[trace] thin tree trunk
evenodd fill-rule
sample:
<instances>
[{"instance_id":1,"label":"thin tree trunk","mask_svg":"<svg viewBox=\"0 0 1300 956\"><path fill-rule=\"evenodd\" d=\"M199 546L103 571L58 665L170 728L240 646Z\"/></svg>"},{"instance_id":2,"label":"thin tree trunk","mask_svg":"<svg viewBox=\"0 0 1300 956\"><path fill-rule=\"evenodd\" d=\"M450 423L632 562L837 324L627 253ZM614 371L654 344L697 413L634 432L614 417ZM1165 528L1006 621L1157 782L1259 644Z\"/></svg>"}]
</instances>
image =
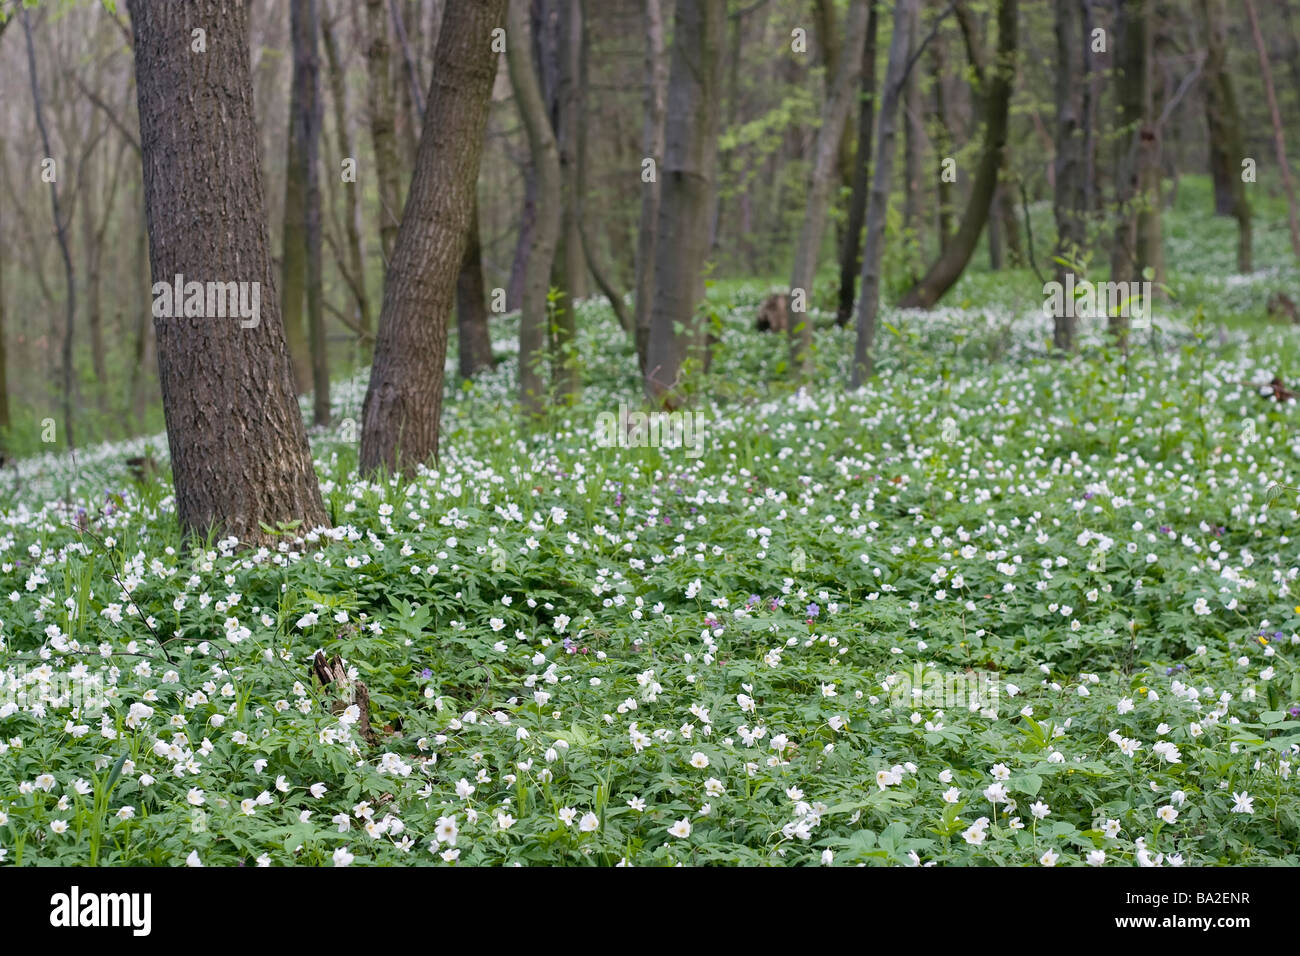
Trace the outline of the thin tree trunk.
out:
<instances>
[{"instance_id":1,"label":"thin tree trunk","mask_svg":"<svg viewBox=\"0 0 1300 956\"><path fill-rule=\"evenodd\" d=\"M1242 0L1245 6L1260 64L1273 127L1275 151L1288 204L1290 235L1293 254L1300 260L1300 224L1297 217L1297 201L1286 153L1283 130L1267 52L1263 41L1253 0Z\"/></svg>"},{"instance_id":2,"label":"thin tree trunk","mask_svg":"<svg viewBox=\"0 0 1300 956\"><path fill-rule=\"evenodd\" d=\"M305 529L327 525L301 415L296 402L269 252L265 202L253 109L246 4L235 0L127 0L135 37L135 61L151 263L156 297L181 274L187 281L258 282L262 291L257 325L232 317L156 317L159 369L179 520L184 531L201 536L212 530L255 544L272 540L262 526L301 520ZM197 56L190 50L190 30L196 22L206 24L207 53Z\"/></svg>"},{"instance_id":3,"label":"thin tree trunk","mask_svg":"<svg viewBox=\"0 0 1300 956\"><path fill-rule=\"evenodd\" d=\"M934 117L937 176L936 186L938 201L937 223L938 227L938 246L940 253L947 246L953 231L953 182L947 178L946 161L951 159L952 137L950 132L945 88L946 70L946 60L944 46L940 37L936 35L932 41L931 50L934 74Z\"/></svg>"},{"instance_id":4,"label":"thin tree trunk","mask_svg":"<svg viewBox=\"0 0 1300 956\"><path fill-rule=\"evenodd\" d=\"M469 235L456 286L459 374L462 380L474 378L479 372L492 368L494 364L488 321L485 284L483 274L478 208L476 202Z\"/></svg>"},{"instance_id":5,"label":"thin tree trunk","mask_svg":"<svg viewBox=\"0 0 1300 956\"><path fill-rule=\"evenodd\" d=\"M439 39L416 162L386 284L369 387L364 401L360 470L413 473L419 465L437 457L449 315L474 216L477 176L497 61L492 32L502 26L504 0L449 0ZM507 47L518 47L518 40L510 39Z\"/></svg>"},{"instance_id":6,"label":"thin tree trunk","mask_svg":"<svg viewBox=\"0 0 1300 956\"><path fill-rule=\"evenodd\" d=\"M790 316L789 331L791 368L798 374L807 375L812 372L811 362L812 322L807 310L811 302L818 257L822 246L833 186L838 181L836 176L840 143L861 77L862 57L870 5L869 0L855 0L849 12L844 40L845 48L837 58L838 69L832 79L820 120L814 151L814 166L808 190L802 227L796 248L791 280L791 301L797 294L804 303L803 312Z\"/></svg>"},{"instance_id":7,"label":"thin tree trunk","mask_svg":"<svg viewBox=\"0 0 1300 956\"><path fill-rule=\"evenodd\" d=\"M547 396L542 370L544 341L549 315L549 283L561 227L562 184L558 150L534 65L528 0L509 0L509 24L508 67L519 110L527 131L538 187L531 247L528 252L523 286L519 338L519 399L525 420L535 422L543 413Z\"/></svg>"},{"instance_id":8,"label":"thin tree trunk","mask_svg":"<svg viewBox=\"0 0 1300 956\"><path fill-rule=\"evenodd\" d=\"M1252 242L1251 211L1241 173L1241 161L1246 155L1242 137L1241 117L1227 65L1227 43L1223 0L1198 0L1198 10L1207 50L1204 77L1205 99L1211 172L1214 188L1216 214L1234 216L1238 223L1237 271L1244 274L1252 271Z\"/></svg>"},{"instance_id":9,"label":"thin tree trunk","mask_svg":"<svg viewBox=\"0 0 1300 956\"><path fill-rule=\"evenodd\" d=\"M1138 242L1138 216L1142 199L1140 173L1141 139L1145 131L1144 109L1146 104L1149 66L1146 56L1149 12L1145 0L1124 0L1116 7L1115 44L1115 63L1120 75L1118 80L1119 134L1116 138L1115 171L1117 216L1111 251L1110 278L1112 282L1141 282L1142 272ZM1109 316L1108 328L1121 347L1126 347L1129 320L1119 313Z\"/></svg>"},{"instance_id":10,"label":"thin tree trunk","mask_svg":"<svg viewBox=\"0 0 1300 956\"><path fill-rule=\"evenodd\" d=\"M648 171L642 166L640 223L638 233L634 331L635 342L641 374L645 374L650 328L651 301L654 287L654 260L661 189L658 172L663 164L668 65L666 55L663 13L660 0L646 0L645 93L645 114L642 138L644 154L643 161L650 160L653 164L653 176L647 180Z\"/></svg>"},{"instance_id":11,"label":"thin tree trunk","mask_svg":"<svg viewBox=\"0 0 1300 956\"><path fill-rule=\"evenodd\" d=\"M538 188L536 171L530 156L523 164L524 194L517 239L507 286L506 305L507 310L514 311L522 308L523 292L529 253L532 248L534 231L536 223L537 193Z\"/></svg>"},{"instance_id":12,"label":"thin tree trunk","mask_svg":"<svg viewBox=\"0 0 1300 956\"><path fill-rule=\"evenodd\" d=\"M367 53L368 75L368 104L370 115L370 127L379 197L379 233L386 270L391 263L402 211L400 194L399 167L395 125L395 108L390 76L388 26L384 0L365 0L370 43Z\"/></svg>"},{"instance_id":13,"label":"thin tree trunk","mask_svg":"<svg viewBox=\"0 0 1300 956\"><path fill-rule=\"evenodd\" d=\"M66 298L65 321L62 340L62 399L65 437L68 449L75 448L75 430L73 418L73 391L74 387L73 346L75 332L76 282L67 233L67 226L61 210L57 180L51 180L50 185L51 208L56 237L64 267ZM35 117L45 156L55 158L47 131L39 85L28 9L22 5L21 13L25 35L29 74Z\"/></svg>"},{"instance_id":14,"label":"thin tree trunk","mask_svg":"<svg viewBox=\"0 0 1300 956\"><path fill-rule=\"evenodd\" d=\"M1084 68L1086 38L1080 35L1080 11L1076 0L1054 0L1057 44L1056 105L1056 152L1054 178L1054 210L1058 236L1054 258L1077 263L1086 239L1085 227L1086 195L1084 179L1086 172L1084 149L1082 92L1086 87ZM1075 329L1073 316L1065 309L1060 309L1061 314L1054 316L1054 346L1064 352L1074 348ZM1064 287L1067 274L1075 270L1058 261L1054 279Z\"/></svg>"},{"instance_id":15,"label":"thin tree trunk","mask_svg":"<svg viewBox=\"0 0 1300 956\"><path fill-rule=\"evenodd\" d=\"M923 170L920 158L922 141L924 134L921 123L920 83L920 69L910 69L905 79L902 108L904 133L904 197L902 222L904 231L913 233L918 248L925 248L919 227ZM911 26L909 41L909 58L914 54L918 41L918 23L915 19Z\"/></svg>"},{"instance_id":16,"label":"thin tree trunk","mask_svg":"<svg viewBox=\"0 0 1300 956\"><path fill-rule=\"evenodd\" d=\"M579 137L579 113L582 36L584 28L581 0L556 0L558 7L556 55L556 122L553 127L560 163L562 197L560 259L554 264L558 269L561 298L556 301L551 321L551 354L554 400L561 405L575 404L581 385L581 369L576 352L576 302L587 295L586 268L579 217L579 193L585 186L580 182Z\"/></svg>"},{"instance_id":17,"label":"thin tree trunk","mask_svg":"<svg viewBox=\"0 0 1300 956\"><path fill-rule=\"evenodd\" d=\"M725 0L677 0L665 127L665 141L658 225L655 241L655 277L645 378L647 394L657 404L672 408L685 402L683 375L702 371L707 363L707 328L697 308L704 295L704 272L710 246L710 224L716 173L726 9Z\"/></svg>"},{"instance_id":18,"label":"thin tree trunk","mask_svg":"<svg viewBox=\"0 0 1300 956\"><path fill-rule=\"evenodd\" d=\"M885 227L897 134L897 115L908 58L909 36L917 16L918 0L896 0L889 56L878 120L877 146L868 211L861 277L861 292L858 305L857 330L851 388L857 390L874 371L873 351L879 304Z\"/></svg>"},{"instance_id":19,"label":"thin tree trunk","mask_svg":"<svg viewBox=\"0 0 1300 956\"><path fill-rule=\"evenodd\" d=\"M356 302L358 323L361 329L360 346L363 363L368 364L373 345L373 321L367 289L360 221L359 184L355 181L343 183L348 263L346 280ZM334 109L336 141L340 160L357 158L353 150L347 119L346 79L343 65L337 50L332 19L322 17L322 39L326 57L331 95ZM341 176L341 165L338 172L331 171L330 176Z\"/></svg>"},{"instance_id":20,"label":"thin tree trunk","mask_svg":"<svg viewBox=\"0 0 1300 956\"><path fill-rule=\"evenodd\" d=\"M307 151L312 121L308 114L314 101L310 86L313 74L303 35L307 18L301 0L291 0L290 11L291 49L293 56L287 149L284 210L282 226L281 289L281 309L293 368L296 391L302 396L311 388L313 379L313 355L305 306L309 293L308 189L309 165Z\"/></svg>"},{"instance_id":21,"label":"thin tree trunk","mask_svg":"<svg viewBox=\"0 0 1300 956\"><path fill-rule=\"evenodd\" d=\"M858 140L855 173L840 258L840 271L837 324L843 328L852 314L856 293L856 285L860 264L862 235L865 222L872 153L872 141L875 125L874 114L876 82L876 54L878 23L878 0L869 0L870 10L864 46L859 101Z\"/></svg>"},{"instance_id":22,"label":"thin tree trunk","mask_svg":"<svg viewBox=\"0 0 1300 956\"><path fill-rule=\"evenodd\" d=\"M323 309L322 238L321 193L319 178L321 133L323 109L320 88L320 64L318 48L319 22L317 0L291 0L291 41L294 54L293 85L298 110L291 101L292 139L300 139L300 168L289 168L289 176L301 175L304 206L302 238L304 243L306 312L313 394L313 418L316 425L328 424L330 415L328 354Z\"/></svg>"},{"instance_id":23,"label":"thin tree trunk","mask_svg":"<svg viewBox=\"0 0 1300 956\"><path fill-rule=\"evenodd\" d=\"M582 27L579 43L579 55L577 91L574 105L576 116L576 197L575 218L582 245L583 258L598 287L608 300L622 328L629 333L633 333L632 318L627 309L623 296L614 286L590 237L585 204L586 189L582 185L587 182L587 110L586 93L589 85L587 70L589 50L589 32L586 28L586 0L581 0L580 19Z\"/></svg>"},{"instance_id":24,"label":"thin tree trunk","mask_svg":"<svg viewBox=\"0 0 1300 956\"><path fill-rule=\"evenodd\" d=\"M1009 104L1015 73L1018 0L999 0L997 10L998 40L996 61L988 68L981 93L985 126L982 153L959 229L949 244L919 283L904 296L900 303L901 308L930 308L955 283L968 263L987 220L1003 162L1003 153L1007 136Z\"/></svg>"}]
</instances>

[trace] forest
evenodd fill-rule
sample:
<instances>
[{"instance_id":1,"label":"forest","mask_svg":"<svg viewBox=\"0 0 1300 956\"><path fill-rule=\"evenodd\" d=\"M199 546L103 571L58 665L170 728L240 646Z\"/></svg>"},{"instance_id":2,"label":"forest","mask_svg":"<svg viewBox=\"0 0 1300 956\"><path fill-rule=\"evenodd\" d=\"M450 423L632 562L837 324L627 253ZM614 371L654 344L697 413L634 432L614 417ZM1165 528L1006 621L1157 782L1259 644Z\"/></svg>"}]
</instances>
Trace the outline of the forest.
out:
<instances>
[{"instance_id":1,"label":"forest","mask_svg":"<svg viewBox=\"0 0 1300 956\"><path fill-rule=\"evenodd\" d=\"M0 0L0 596L0 867L689 866L1178 868L1300 866L1300 264L1300 4L1293 0Z\"/></svg>"}]
</instances>

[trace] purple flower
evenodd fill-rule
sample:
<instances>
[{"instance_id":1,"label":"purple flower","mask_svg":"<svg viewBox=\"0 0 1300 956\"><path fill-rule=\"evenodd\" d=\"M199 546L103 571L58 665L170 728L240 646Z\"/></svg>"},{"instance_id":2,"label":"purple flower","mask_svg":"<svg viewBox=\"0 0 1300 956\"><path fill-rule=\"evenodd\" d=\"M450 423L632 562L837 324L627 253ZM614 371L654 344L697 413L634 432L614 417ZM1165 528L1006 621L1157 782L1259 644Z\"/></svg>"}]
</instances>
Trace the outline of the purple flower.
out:
<instances>
[{"instance_id":1,"label":"purple flower","mask_svg":"<svg viewBox=\"0 0 1300 956\"><path fill-rule=\"evenodd\" d=\"M427 679L432 677L432 673L431 669L427 667L422 670L421 674L421 678Z\"/></svg>"},{"instance_id":2,"label":"purple flower","mask_svg":"<svg viewBox=\"0 0 1300 956\"><path fill-rule=\"evenodd\" d=\"M820 610L817 604L811 603L807 606L806 614L809 620L815 619L819 616Z\"/></svg>"}]
</instances>

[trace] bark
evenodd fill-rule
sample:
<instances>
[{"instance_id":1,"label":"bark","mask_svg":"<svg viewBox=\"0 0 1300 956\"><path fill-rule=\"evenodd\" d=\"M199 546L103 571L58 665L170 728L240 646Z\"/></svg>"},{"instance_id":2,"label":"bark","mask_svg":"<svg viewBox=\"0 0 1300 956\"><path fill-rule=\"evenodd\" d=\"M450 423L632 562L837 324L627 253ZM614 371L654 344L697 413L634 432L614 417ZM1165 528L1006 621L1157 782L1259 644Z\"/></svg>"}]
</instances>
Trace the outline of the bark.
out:
<instances>
[{"instance_id":1,"label":"bark","mask_svg":"<svg viewBox=\"0 0 1300 956\"><path fill-rule=\"evenodd\" d=\"M725 0L677 0L667 103L658 226L655 241L655 277L645 378L647 395L658 404L671 408L684 402L683 374L703 370L707 360L707 328L697 308L703 297L705 268L710 246L710 215L715 184L725 25Z\"/></svg>"},{"instance_id":2,"label":"bark","mask_svg":"<svg viewBox=\"0 0 1300 956\"><path fill-rule=\"evenodd\" d=\"M497 59L492 47L492 31L502 26L504 0L449 0L440 35L415 167L386 282L371 377L364 404L360 462L361 470L413 473L419 465L437 457L449 312L472 226L478 171Z\"/></svg>"},{"instance_id":3,"label":"bark","mask_svg":"<svg viewBox=\"0 0 1300 956\"><path fill-rule=\"evenodd\" d=\"M319 102L313 85L318 81L318 67L308 45L307 29L311 19L304 5L307 0L290 0L290 41L293 59L289 113L281 262L281 309L294 371L295 388L303 395L311 388L313 380L313 350L309 335L309 317L305 309L310 292L309 190L312 164L309 158L311 132L317 125L312 114ZM319 200L317 183L317 210Z\"/></svg>"},{"instance_id":4,"label":"bark","mask_svg":"<svg viewBox=\"0 0 1300 956\"><path fill-rule=\"evenodd\" d=\"M644 85L645 115L642 136L644 159L653 159L655 174L653 181L647 182L641 177L641 208L638 235L634 328L635 343L641 372L644 377L650 330L651 301L654 287L654 254L661 189L658 172L662 169L664 146L667 75L668 71L661 0L646 0L645 80Z\"/></svg>"},{"instance_id":5,"label":"bark","mask_svg":"<svg viewBox=\"0 0 1300 956\"><path fill-rule=\"evenodd\" d=\"M365 0L370 41L367 53L368 75L368 105L370 116L370 127L379 197L379 233L386 270L391 263L402 212L399 177L399 164L395 124L395 109L389 63L388 18L385 14L385 0Z\"/></svg>"},{"instance_id":6,"label":"bark","mask_svg":"<svg viewBox=\"0 0 1300 956\"><path fill-rule=\"evenodd\" d=\"M320 63L318 49L319 21L318 0L291 0L291 40L294 53L293 89L300 98L298 111L291 110L294 125L290 137L301 141L301 168L297 171L302 176L304 207L303 233L305 266L307 318L313 398L313 414L315 425L326 425L330 419L328 354L323 310L322 231L320 172L320 143L322 124L322 103L320 89Z\"/></svg>"},{"instance_id":7,"label":"bark","mask_svg":"<svg viewBox=\"0 0 1300 956\"><path fill-rule=\"evenodd\" d=\"M858 306L857 330L851 388L856 389L873 373L873 349L879 303L885 228L897 134L897 115L908 58L909 35L918 13L918 0L896 0L890 50L878 120L877 151L867 214L866 237L861 270L861 293Z\"/></svg>"},{"instance_id":8,"label":"bark","mask_svg":"<svg viewBox=\"0 0 1300 956\"><path fill-rule=\"evenodd\" d=\"M1215 214L1234 216L1238 223L1237 271L1244 274L1252 271L1251 211L1241 173L1241 163L1246 154L1242 136L1241 116L1227 65L1228 53L1223 0L1198 0L1198 11L1206 44L1207 55L1204 73L1204 86L1211 174L1214 183Z\"/></svg>"},{"instance_id":9,"label":"bark","mask_svg":"<svg viewBox=\"0 0 1300 956\"><path fill-rule=\"evenodd\" d=\"M585 29L582 0L558 0L559 7L558 82L558 121L555 130L560 158L564 197L562 220L562 270L565 312L559 323L562 333L568 342L572 342L572 321L575 300L588 296L587 270L580 231L578 204L584 185L579 179L581 163L579 158L582 42Z\"/></svg>"},{"instance_id":10,"label":"bark","mask_svg":"<svg viewBox=\"0 0 1300 956\"><path fill-rule=\"evenodd\" d=\"M1260 64L1273 127L1275 151L1288 205L1290 235L1293 254L1300 260L1300 223L1298 223L1296 195L1287 158L1282 123L1277 102L1268 55L1263 41L1253 0L1243 0L1251 28L1253 38Z\"/></svg>"},{"instance_id":11,"label":"bark","mask_svg":"<svg viewBox=\"0 0 1300 956\"><path fill-rule=\"evenodd\" d=\"M901 308L930 308L955 283L968 263L987 220L1003 162L1003 154L1007 136L1009 104L1015 72L1018 0L999 0L997 10L998 40L996 61L988 69L981 91L985 126L982 152L959 228L951 241L918 284L909 291L900 302Z\"/></svg>"},{"instance_id":12,"label":"bark","mask_svg":"<svg viewBox=\"0 0 1300 956\"><path fill-rule=\"evenodd\" d=\"M1086 37L1081 35L1080 9L1076 0L1054 0L1057 44L1056 105L1056 153L1054 169L1054 211L1057 230L1055 258L1077 263L1086 240L1085 221L1087 202L1084 179L1086 171L1082 96ZM1063 309L1054 319L1054 347L1069 352L1074 348L1075 327L1074 318ZM1054 279L1064 286L1067 273L1074 271L1058 261Z\"/></svg>"},{"instance_id":13,"label":"bark","mask_svg":"<svg viewBox=\"0 0 1300 956\"><path fill-rule=\"evenodd\" d=\"M1143 200L1140 177L1140 156L1143 136L1151 133L1146 127L1145 111L1149 73L1149 62L1146 55L1149 11L1144 0L1124 0L1116 7L1115 42L1115 62L1119 72L1117 96L1119 111L1119 130L1116 138L1115 171L1117 215L1111 251L1110 276L1111 282L1136 282L1142 279L1142 265L1138 242L1138 217ZM1129 321L1123 315L1111 315L1107 326L1122 347L1126 345Z\"/></svg>"},{"instance_id":14,"label":"bark","mask_svg":"<svg viewBox=\"0 0 1300 956\"><path fill-rule=\"evenodd\" d=\"M877 0L869 0L870 11L863 53L859 106L857 155L852 189L840 258L840 272L837 323L841 328L846 325L851 314L856 296L856 282L860 266L862 235L865 221L874 128L874 110L876 95L876 49L879 18Z\"/></svg>"},{"instance_id":15,"label":"bark","mask_svg":"<svg viewBox=\"0 0 1300 956\"><path fill-rule=\"evenodd\" d=\"M952 138L949 126L946 92L946 60L944 46L940 37L936 36L932 42L931 53L935 81L933 113L933 123L935 131L935 165L938 169L936 184L938 200L937 224L938 228L938 245L940 252L947 246L953 231L953 203L954 183L945 179L943 163L946 158L952 158Z\"/></svg>"},{"instance_id":16,"label":"bark","mask_svg":"<svg viewBox=\"0 0 1300 956\"><path fill-rule=\"evenodd\" d=\"M462 380L474 378L480 372L491 368L495 365L489 331L485 284L483 273L477 204L476 202L471 227L456 285L459 374Z\"/></svg>"},{"instance_id":17,"label":"bark","mask_svg":"<svg viewBox=\"0 0 1300 956\"><path fill-rule=\"evenodd\" d=\"M373 346L373 320L366 284L365 263L360 224L359 182L346 182L342 184L345 200L345 225L347 245L347 268L341 270L356 302L358 323L361 330L360 345L363 364L368 364ZM322 39L326 57L331 96L334 110L336 142L340 161L347 158L356 159L347 120L346 80L344 67L337 50L332 19L322 19ZM333 176L341 176L341 165L338 170L329 172Z\"/></svg>"},{"instance_id":18,"label":"bark","mask_svg":"<svg viewBox=\"0 0 1300 956\"><path fill-rule=\"evenodd\" d=\"M75 430L73 418L73 392L74 388L73 345L75 330L76 298L76 282L68 238L66 221L61 208L57 180L49 183L53 221L64 268L66 296L65 322L62 339L62 397L64 434L68 448L75 448ZM55 157L48 134L39 84L28 9L23 5L21 13L25 35L30 82L35 118L46 157Z\"/></svg>"},{"instance_id":19,"label":"bark","mask_svg":"<svg viewBox=\"0 0 1300 956\"><path fill-rule=\"evenodd\" d=\"M904 131L904 197L902 222L904 231L913 235L918 248L924 248L919 221L921 213L922 167L920 156L924 135L921 119L920 84L920 69L910 69L905 79L902 108ZM913 20L909 40L909 59L914 54L918 41L918 23Z\"/></svg>"},{"instance_id":20,"label":"bark","mask_svg":"<svg viewBox=\"0 0 1300 956\"><path fill-rule=\"evenodd\" d=\"M839 146L861 77L862 56L867 26L869 0L855 0L849 12L843 51L837 58L837 71L833 77L821 116L814 151L814 164L806 200L802 229L796 247L791 280L791 296L801 289L805 301L810 307L818 257L822 247L833 187L838 183ZM800 374L811 374L812 324L808 312L804 312L790 321L789 332L791 367Z\"/></svg>"},{"instance_id":21,"label":"bark","mask_svg":"<svg viewBox=\"0 0 1300 956\"><path fill-rule=\"evenodd\" d=\"M519 400L525 419L531 422L541 417L547 399L542 369L544 341L549 318L548 297L550 277L560 233L562 185L558 150L533 60L528 0L509 0L509 23L508 66L520 114L527 131L538 188L531 247L528 251L523 285L519 339Z\"/></svg>"},{"instance_id":22,"label":"bark","mask_svg":"<svg viewBox=\"0 0 1300 956\"><path fill-rule=\"evenodd\" d=\"M581 34L578 72L577 95L575 106L577 119L576 142L577 181L575 217L581 241L584 260L598 287L608 300L622 328L629 333L633 332L632 317L628 312L622 293L616 289L591 239L585 201L586 191L581 185L587 182L587 117L586 92L589 87L587 69L589 50L589 33L586 29L586 0L582 0L580 12L584 26Z\"/></svg>"},{"instance_id":23,"label":"bark","mask_svg":"<svg viewBox=\"0 0 1300 956\"><path fill-rule=\"evenodd\" d=\"M579 208L580 196L579 115L582 34L584 29L581 0L555 0L558 10L555 52L555 121L553 125L560 165L562 194L560 256L553 266L558 267L557 285L560 295L555 304L551 321L551 359L555 402L570 406L576 402L581 383L580 365L576 351L576 302L586 296L586 263L583 254Z\"/></svg>"},{"instance_id":24,"label":"bark","mask_svg":"<svg viewBox=\"0 0 1300 956\"><path fill-rule=\"evenodd\" d=\"M294 390L270 256L265 199L254 118L246 5L238 0L195 0L182 6L169 0L128 0L135 37L135 59L151 269L156 283L170 284L178 273L187 281L260 282L260 322L246 329L239 318L155 317L159 370L179 521L184 531L200 536L212 530L258 544L273 539L261 526L300 520L308 529L327 523ZM207 53L191 53L189 32L196 21L207 25Z\"/></svg>"},{"instance_id":25,"label":"bark","mask_svg":"<svg viewBox=\"0 0 1300 956\"><path fill-rule=\"evenodd\" d=\"M527 270L528 256L533 244L533 235L536 222L537 192L537 175L530 158L523 163L524 195L518 230L518 235L507 286L506 307L508 311L515 311L522 307L524 284Z\"/></svg>"}]
</instances>

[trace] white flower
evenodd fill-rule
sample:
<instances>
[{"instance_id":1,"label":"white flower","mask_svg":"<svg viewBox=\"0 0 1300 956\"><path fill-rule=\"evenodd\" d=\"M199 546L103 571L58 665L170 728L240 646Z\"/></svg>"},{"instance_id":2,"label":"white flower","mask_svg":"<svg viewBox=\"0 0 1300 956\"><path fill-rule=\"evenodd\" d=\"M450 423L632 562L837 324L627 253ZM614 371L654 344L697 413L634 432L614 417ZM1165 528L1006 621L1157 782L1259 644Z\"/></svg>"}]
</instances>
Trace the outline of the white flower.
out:
<instances>
[{"instance_id":1,"label":"white flower","mask_svg":"<svg viewBox=\"0 0 1300 956\"><path fill-rule=\"evenodd\" d=\"M668 832L672 836L682 839L688 838L691 832L691 827L688 819L684 818L675 822Z\"/></svg>"},{"instance_id":2,"label":"white flower","mask_svg":"<svg viewBox=\"0 0 1300 956\"><path fill-rule=\"evenodd\" d=\"M1157 816L1163 821L1170 824L1174 823L1178 815L1178 811L1171 805L1166 805L1161 807L1157 811Z\"/></svg>"},{"instance_id":3,"label":"white flower","mask_svg":"<svg viewBox=\"0 0 1300 956\"><path fill-rule=\"evenodd\" d=\"M1039 861L1042 866L1051 867L1055 866L1060 856L1052 849L1049 849L1041 856Z\"/></svg>"},{"instance_id":4,"label":"white flower","mask_svg":"<svg viewBox=\"0 0 1300 956\"><path fill-rule=\"evenodd\" d=\"M579 822L579 829L583 832L592 832L599 828L600 822L598 816L593 812L588 812L583 816Z\"/></svg>"},{"instance_id":5,"label":"white flower","mask_svg":"<svg viewBox=\"0 0 1300 956\"><path fill-rule=\"evenodd\" d=\"M1088 865L1096 867L1101 865L1105 862L1106 856L1105 851L1101 850L1092 850L1087 854L1086 861Z\"/></svg>"},{"instance_id":6,"label":"white flower","mask_svg":"<svg viewBox=\"0 0 1300 956\"><path fill-rule=\"evenodd\" d=\"M690 760L691 766L697 769L703 769L709 766L709 758L701 752L694 752Z\"/></svg>"},{"instance_id":7,"label":"white flower","mask_svg":"<svg viewBox=\"0 0 1300 956\"><path fill-rule=\"evenodd\" d=\"M1043 819L1051 813L1049 806L1041 801L1037 801L1029 807L1032 815L1037 819Z\"/></svg>"},{"instance_id":8,"label":"white flower","mask_svg":"<svg viewBox=\"0 0 1300 956\"><path fill-rule=\"evenodd\" d=\"M577 810L569 807L562 807L558 812L558 816L561 822L566 826L571 825L577 816Z\"/></svg>"},{"instance_id":9,"label":"white flower","mask_svg":"<svg viewBox=\"0 0 1300 956\"><path fill-rule=\"evenodd\" d=\"M1232 793L1234 804L1230 812L1239 813L1253 814L1253 802L1254 798L1249 796L1248 792L1244 791L1239 794L1235 792Z\"/></svg>"},{"instance_id":10,"label":"white flower","mask_svg":"<svg viewBox=\"0 0 1300 956\"><path fill-rule=\"evenodd\" d=\"M333 863L335 867L344 867L348 866L354 861L355 857L346 846L335 850L333 854Z\"/></svg>"},{"instance_id":11,"label":"white flower","mask_svg":"<svg viewBox=\"0 0 1300 956\"><path fill-rule=\"evenodd\" d=\"M198 855L196 850L192 850L186 858L186 865L190 867L202 867L203 865Z\"/></svg>"}]
</instances>

